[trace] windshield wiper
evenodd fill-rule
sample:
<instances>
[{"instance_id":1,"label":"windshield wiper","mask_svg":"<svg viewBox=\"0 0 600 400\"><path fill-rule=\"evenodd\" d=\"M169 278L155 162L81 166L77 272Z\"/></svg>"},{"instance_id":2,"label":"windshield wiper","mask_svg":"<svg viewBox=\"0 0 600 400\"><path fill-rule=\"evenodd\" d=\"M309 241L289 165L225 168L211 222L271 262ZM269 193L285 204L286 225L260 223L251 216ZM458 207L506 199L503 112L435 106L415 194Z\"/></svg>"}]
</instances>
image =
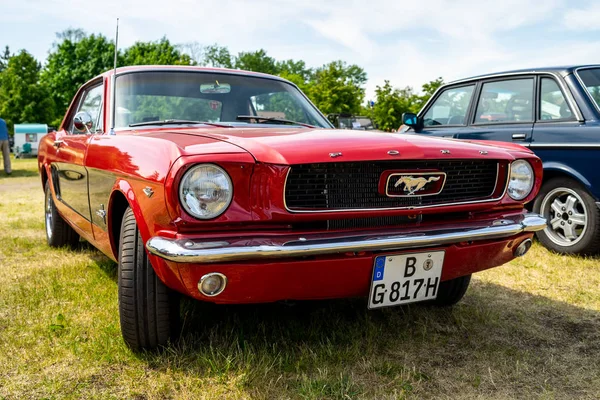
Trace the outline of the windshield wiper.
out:
<instances>
[{"instance_id":1,"label":"windshield wiper","mask_svg":"<svg viewBox=\"0 0 600 400\"><path fill-rule=\"evenodd\" d=\"M201 124L219 127L232 128L233 126L225 124L211 122L201 121L184 120L172 119L165 119L167 120L148 121L130 124L129 123L129 127L134 127L154 125L166 125L189 124Z\"/></svg>"},{"instance_id":2,"label":"windshield wiper","mask_svg":"<svg viewBox=\"0 0 600 400\"><path fill-rule=\"evenodd\" d=\"M273 117L265 117L249 115L239 115L235 118L238 120L252 120L263 121L263 123L267 122L271 122L285 124L289 124L312 128L316 128L316 126L312 125L291 120ZM257 122L260 123L262 122Z\"/></svg>"}]
</instances>

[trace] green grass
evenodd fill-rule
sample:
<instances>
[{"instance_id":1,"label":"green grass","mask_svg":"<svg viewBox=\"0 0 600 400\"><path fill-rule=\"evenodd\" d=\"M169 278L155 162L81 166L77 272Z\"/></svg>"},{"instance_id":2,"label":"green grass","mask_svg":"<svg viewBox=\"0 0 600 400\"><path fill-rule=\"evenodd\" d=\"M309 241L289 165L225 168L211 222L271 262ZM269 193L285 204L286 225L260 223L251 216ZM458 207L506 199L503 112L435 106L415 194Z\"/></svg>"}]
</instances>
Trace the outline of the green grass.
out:
<instances>
[{"instance_id":1,"label":"green grass","mask_svg":"<svg viewBox=\"0 0 600 400\"><path fill-rule=\"evenodd\" d=\"M248 398L265 399L329 399L476 398L489 399L524 398L599 398L600 390L600 259L556 256L536 244L529 255L503 267L477 274L464 300L452 309L446 310L417 306L367 311L365 299L302 303L295 305L276 304L243 306L215 306L187 300L182 307L185 325L179 342L157 353L134 354L124 345L119 328L115 264L88 245L75 252L47 247L43 227L43 195L34 160L14 160L12 177L0 174L0 398L103 399L109 398L156 399L171 398L194 399Z\"/></svg>"}]
</instances>

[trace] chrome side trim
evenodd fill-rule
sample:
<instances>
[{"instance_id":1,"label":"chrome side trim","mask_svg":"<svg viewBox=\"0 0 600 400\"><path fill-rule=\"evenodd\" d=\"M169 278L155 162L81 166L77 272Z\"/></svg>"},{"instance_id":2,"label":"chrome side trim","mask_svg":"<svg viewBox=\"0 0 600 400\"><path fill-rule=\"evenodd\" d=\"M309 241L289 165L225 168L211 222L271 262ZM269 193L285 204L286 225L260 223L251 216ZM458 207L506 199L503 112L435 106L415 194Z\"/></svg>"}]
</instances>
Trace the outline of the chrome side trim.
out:
<instances>
[{"instance_id":1,"label":"chrome side trim","mask_svg":"<svg viewBox=\"0 0 600 400\"><path fill-rule=\"evenodd\" d=\"M209 263L262 260L324 255L351 252L399 250L456 244L462 242L508 238L526 232L533 232L545 229L547 225L546 219L536 214L527 213L509 217L484 221L473 221L454 227L442 226L419 231L393 230L382 233L376 232L358 236L349 233L343 236L328 235L314 235L313 237L285 236L278 243L271 239L250 239L236 243L239 238L222 239L217 243L209 241L195 241L188 239L179 240L160 237L152 237L145 246L149 252L164 259L175 262L200 264Z\"/></svg>"},{"instance_id":2,"label":"chrome side trim","mask_svg":"<svg viewBox=\"0 0 600 400\"><path fill-rule=\"evenodd\" d=\"M370 208L348 209L329 209L307 210L293 210L288 208L285 195L289 174L293 165L290 166L286 175L283 193L283 202L286 210L291 213L326 213L351 212L374 211L406 210L422 209L458 205L475 204L499 201L506 195L508 185L510 181L511 167L512 163L508 162L505 188L503 192L499 197L490 199L471 201L436 204L432 205L418 206L394 207L382 208ZM493 190L492 195L495 192L498 184L500 165L500 161L504 160L498 160L497 167L496 185Z\"/></svg>"}]
</instances>

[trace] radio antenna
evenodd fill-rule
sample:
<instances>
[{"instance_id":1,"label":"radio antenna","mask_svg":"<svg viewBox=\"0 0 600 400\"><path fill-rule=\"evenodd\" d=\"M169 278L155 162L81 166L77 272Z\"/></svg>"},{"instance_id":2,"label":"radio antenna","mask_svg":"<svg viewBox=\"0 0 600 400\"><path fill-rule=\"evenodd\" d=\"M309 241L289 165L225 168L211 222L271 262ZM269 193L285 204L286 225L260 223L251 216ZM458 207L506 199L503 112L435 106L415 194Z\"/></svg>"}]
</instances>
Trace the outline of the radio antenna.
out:
<instances>
[{"instance_id":1,"label":"radio antenna","mask_svg":"<svg viewBox=\"0 0 600 400\"><path fill-rule=\"evenodd\" d=\"M115 45L114 58L114 70L112 78L112 98L111 105L112 111L111 120L110 135L115 135L114 127L115 129L116 109L116 72L117 68L118 46L118 36L119 22L119 18L117 18L116 25Z\"/></svg>"}]
</instances>

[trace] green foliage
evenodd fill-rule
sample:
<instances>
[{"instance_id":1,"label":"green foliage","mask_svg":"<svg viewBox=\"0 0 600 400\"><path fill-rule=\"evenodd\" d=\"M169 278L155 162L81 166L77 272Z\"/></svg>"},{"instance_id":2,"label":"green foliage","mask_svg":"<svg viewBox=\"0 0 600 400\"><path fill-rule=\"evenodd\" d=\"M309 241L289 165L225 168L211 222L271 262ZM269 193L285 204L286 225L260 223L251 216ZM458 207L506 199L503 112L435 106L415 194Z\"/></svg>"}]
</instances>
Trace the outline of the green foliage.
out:
<instances>
[{"instance_id":1,"label":"green foliage","mask_svg":"<svg viewBox=\"0 0 600 400\"><path fill-rule=\"evenodd\" d=\"M4 118L11 130L15 123L50 123L54 116L54 105L49 94L49 89L44 83L40 83L40 74L41 66L34 57L25 50L22 50L17 54L9 58L6 69L0 74L0 115Z\"/></svg>"},{"instance_id":2,"label":"green foliage","mask_svg":"<svg viewBox=\"0 0 600 400\"><path fill-rule=\"evenodd\" d=\"M438 77L438 78L422 85L422 90L423 94L419 96L414 96L413 100L414 102L412 112L417 113L425 104L438 88L444 84L443 77Z\"/></svg>"},{"instance_id":3,"label":"green foliage","mask_svg":"<svg viewBox=\"0 0 600 400\"><path fill-rule=\"evenodd\" d=\"M435 80L425 83L422 87L423 94L419 95L415 94L410 86L403 89L398 89L391 86L390 82L386 80L382 87L376 86L376 100L374 106L367 115L371 116L380 129L387 131L393 131L398 129L402 123L402 113L409 112L417 113L441 85L443 85L443 80L441 77Z\"/></svg>"},{"instance_id":4,"label":"green foliage","mask_svg":"<svg viewBox=\"0 0 600 400\"><path fill-rule=\"evenodd\" d=\"M41 76L41 80L50 89L52 99L55 105L54 113L59 119L52 123L57 126L79 87L89 80L112 67L114 60L114 44L101 35L87 35L81 30L70 29L56 35L60 42L54 44L53 48L48 57L46 65Z\"/></svg>"},{"instance_id":5,"label":"green foliage","mask_svg":"<svg viewBox=\"0 0 600 400\"><path fill-rule=\"evenodd\" d=\"M0 55L0 73L6 69L8 65L8 62L11 56L9 46L5 46L5 47L4 51Z\"/></svg>"},{"instance_id":6,"label":"green foliage","mask_svg":"<svg viewBox=\"0 0 600 400\"><path fill-rule=\"evenodd\" d=\"M138 42L118 54L118 65L201 65L214 67L233 68L278 75L297 85L324 114L335 113L350 113L370 116L383 129L390 130L398 128L401 122L401 114L406 111L417 112L443 82L441 77L422 86L422 94L416 95L410 87L401 90L393 88L388 81L376 90L375 107L365 106L364 99L367 76L365 71L357 65L349 65L342 61L334 61L315 69L309 68L303 60L276 60L263 49L232 54L227 47L216 44L203 46L196 41L174 46L167 38L152 42ZM39 86L29 91L27 99L44 94L48 97L40 101L46 108L35 121L59 125L64 114L79 87L92 78L112 68L114 60L114 43L100 34L88 34L81 29L70 28L56 34L57 40L53 45L44 68L41 72ZM287 105L288 100L280 96L261 100L266 110L285 113L288 118L303 120L302 116L294 114ZM11 56L8 45L0 55L0 80L8 66ZM10 105L3 104L9 97L5 94L3 99L0 95L0 110L12 110L21 97L11 100ZM164 106L171 109L177 104L160 105L146 100L148 113L152 114ZM29 119L30 111L22 110L21 115L13 117L18 121ZM204 110L201 120L212 120L212 110ZM14 77L8 76L7 81L14 85ZM188 111L182 110L181 115L189 115ZM2 89L6 94L8 87ZM35 75L40 73L39 66Z\"/></svg>"},{"instance_id":7,"label":"green foliage","mask_svg":"<svg viewBox=\"0 0 600 400\"><path fill-rule=\"evenodd\" d=\"M412 112L414 105L415 96L410 87L400 90L391 86L390 82L386 80L383 87L376 86L376 99L375 104L372 110L372 118L381 130L389 131L396 130L401 124L401 117L403 112Z\"/></svg>"},{"instance_id":8,"label":"green foliage","mask_svg":"<svg viewBox=\"0 0 600 400\"><path fill-rule=\"evenodd\" d=\"M350 113L354 114L358 113L363 102L365 91L363 87L367 79L366 73L363 69L356 65L348 65L342 61L335 61L318 68L314 73L314 77L307 89L307 93L313 102L324 114L335 113Z\"/></svg>"},{"instance_id":9,"label":"green foliage","mask_svg":"<svg viewBox=\"0 0 600 400\"><path fill-rule=\"evenodd\" d=\"M192 60L190 56L181 52L176 46L172 45L165 36L161 39L153 42L137 42L132 46L125 50L119 64L128 66L129 65L192 65Z\"/></svg>"},{"instance_id":10,"label":"green foliage","mask_svg":"<svg viewBox=\"0 0 600 400\"><path fill-rule=\"evenodd\" d=\"M275 75L280 72L276 61L274 58L267 56L266 51L262 49L252 52L240 52L235 59L235 68L243 70L266 73Z\"/></svg>"},{"instance_id":11,"label":"green foliage","mask_svg":"<svg viewBox=\"0 0 600 400\"><path fill-rule=\"evenodd\" d=\"M216 44L214 44L204 48L204 53L202 65L210 66L217 68L233 68L234 63L233 58L228 49L225 47L220 46Z\"/></svg>"}]
</instances>

